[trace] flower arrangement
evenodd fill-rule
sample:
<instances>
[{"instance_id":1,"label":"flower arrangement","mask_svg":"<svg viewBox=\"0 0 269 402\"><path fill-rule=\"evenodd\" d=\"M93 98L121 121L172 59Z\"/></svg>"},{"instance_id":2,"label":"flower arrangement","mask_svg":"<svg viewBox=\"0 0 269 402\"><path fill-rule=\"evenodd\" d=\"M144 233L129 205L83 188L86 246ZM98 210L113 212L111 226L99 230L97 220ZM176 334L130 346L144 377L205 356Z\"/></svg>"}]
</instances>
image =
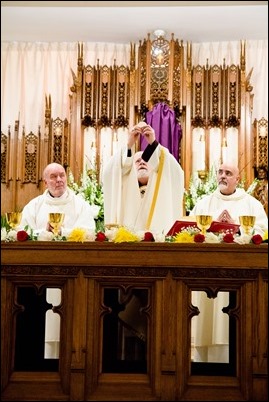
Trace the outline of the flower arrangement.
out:
<instances>
[{"instance_id":1,"label":"flower arrangement","mask_svg":"<svg viewBox=\"0 0 269 402\"><path fill-rule=\"evenodd\" d=\"M266 231L262 237L260 234L243 235L233 234L228 231L225 233L219 233L207 232L204 236L197 227L188 226L173 236L167 236L161 233L154 233L146 231L140 231L136 232L127 227L120 227L109 229L105 229L105 231L90 231L83 228L75 228L66 236L54 235L53 233L45 231L40 233L39 235L33 235L33 231L27 227L23 230L19 230L17 231L13 229L8 230L5 228L1 228L1 241L9 242L14 241L19 241L21 242L29 240L36 241L58 241L87 242L112 242L116 243L153 242L187 243L216 243L259 244L268 242L268 231Z\"/></svg>"},{"instance_id":2,"label":"flower arrangement","mask_svg":"<svg viewBox=\"0 0 269 402\"><path fill-rule=\"evenodd\" d=\"M96 223L96 230L104 230L104 206L102 185L98 183L96 171L92 170L87 170L87 173L81 174L79 183L75 182L73 173L70 171L68 175L68 187L72 189L76 194L78 194L87 201L88 201L90 205L97 205L99 208L99 212L97 218L95 219Z\"/></svg>"},{"instance_id":3,"label":"flower arrangement","mask_svg":"<svg viewBox=\"0 0 269 402\"><path fill-rule=\"evenodd\" d=\"M8 229L6 230L10 229L9 225L6 218L6 217L5 213L4 215L1 215L1 229L4 228Z\"/></svg>"},{"instance_id":4,"label":"flower arrangement","mask_svg":"<svg viewBox=\"0 0 269 402\"><path fill-rule=\"evenodd\" d=\"M198 200L202 198L204 195L212 193L217 187L216 170L212 167L206 175L206 179L202 180L197 177L193 175L190 179L189 186L189 190L186 190L184 195L185 203L185 207L186 211L191 211L194 207Z\"/></svg>"},{"instance_id":5,"label":"flower arrangement","mask_svg":"<svg viewBox=\"0 0 269 402\"><path fill-rule=\"evenodd\" d=\"M55 235L51 232L43 231L37 236L31 228L26 227L22 230L17 231L10 228L6 221L5 216L1 216L1 241L9 242L12 241L70 241L77 242L96 241L101 242L106 241L118 243L127 242L142 242L140 241L183 243L231 243L246 244L251 243L258 244L268 242L268 230L263 236L257 235L234 235L230 233L215 233L209 232L204 235L195 227L188 227L184 228L174 236L167 236L162 233L141 232L135 232L129 228L124 227L109 229L105 228L104 221L104 207L102 186L98 183L96 172L87 170L87 174L81 175L80 183L75 183L73 173L69 171L68 180L68 185L75 193L80 195L92 205L97 205L99 208L99 213L96 219L96 231L90 231L83 228L74 228L68 236ZM189 190L185 192L185 202L186 210L189 211L193 208L196 202L205 195L214 191L217 187L216 172L213 166L207 175L205 180L191 178L190 183ZM256 178L246 191L251 193L256 184ZM240 181L239 187L244 187L244 181Z\"/></svg>"}]
</instances>

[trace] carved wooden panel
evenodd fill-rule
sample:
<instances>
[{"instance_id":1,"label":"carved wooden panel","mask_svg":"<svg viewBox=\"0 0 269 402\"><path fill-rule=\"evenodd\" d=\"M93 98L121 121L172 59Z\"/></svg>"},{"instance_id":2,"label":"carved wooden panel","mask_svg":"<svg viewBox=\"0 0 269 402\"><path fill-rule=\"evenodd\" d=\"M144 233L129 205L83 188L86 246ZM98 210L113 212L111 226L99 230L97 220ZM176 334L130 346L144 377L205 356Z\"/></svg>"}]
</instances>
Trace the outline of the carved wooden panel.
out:
<instances>
[{"instance_id":1,"label":"carved wooden panel","mask_svg":"<svg viewBox=\"0 0 269 402\"><path fill-rule=\"evenodd\" d=\"M29 183L34 183L38 184L40 177L39 167L40 149L40 130L36 136L32 131L26 135L24 128L23 130L22 142L23 150L22 176L22 184Z\"/></svg>"},{"instance_id":2,"label":"carved wooden panel","mask_svg":"<svg viewBox=\"0 0 269 402\"><path fill-rule=\"evenodd\" d=\"M268 173L268 122L269 121L264 118L258 120L255 119L254 124L254 166L257 168L261 166L262 167L266 167Z\"/></svg>"},{"instance_id":3,"label":"carved wooden panel","mask_svg":"<svg viewBox=\"0 0 269 402\"><path fill-rule=\"evenodd\" d=\"M7 187L9 184L9 167L10 147L10 128L9 126L9 131L7 135L2 132L1 133L1 183L5 183Z\"/></svg>"},{"instance_id":4,"label":"carved wooden panel","mask_svg":"<svg viewBox=\"0 0 269 402\"><path fill-rule=\"evenodd\" d=\"M56 119L52 119L51 124L51 131L49 140L50 146L49 161L58 163L64 166L68 166L69 152L69 124L67 120L68 119L62 120L58 116Z\"/></svg>"},{"instance_id":5,"label":"carved wooden panel","mask_svg":"<svg viewBox=\"0 0 269 402\"><path fill-rule=\"evenodd\" d=\"M118 66L114 65L113 67L101 66L99 64L95 67L89 66L85 66L83 71L82 86L82 124L86 127L115 127L115 128L128 126L129 120L129 109L130 105L129 100L129 94L130 90L129 86L130 76L130 71L128 67L124 66Z\"/></svg>"},{"instance_id":6,"label":"carved wooden panel","mask_svg":"<svg viewBox=\"0 0 269 402\"><path fill-rule=\"evenodd\" d=\"M137 83L136 94L137 92L137 103L138 109L142 115L148 108L150 103L157 104L155 103L164 102L175 109L178 115L183 105L183 91L184 51L183 43L174 39L173 34L170 41L166 40L161 34L151 42L149 35L140 45L138 49Z\"/></svg>"},{"instance_id":7,"label":"carved wooden panel","mask_svg":"<svg viewBox=\"0 0 269 402\"><path fill-rule=\"evenodd\" d=\"M191 114L193 127L200 127L205 128L218 127L223 129L225 127L237 127L240 123L241 110L240 91L241 91L240 82L240 72L239 67L234 65L221 67L216 65L206 67L199 65L192 68L192 107Z\"/></svg>"}]
</instances>

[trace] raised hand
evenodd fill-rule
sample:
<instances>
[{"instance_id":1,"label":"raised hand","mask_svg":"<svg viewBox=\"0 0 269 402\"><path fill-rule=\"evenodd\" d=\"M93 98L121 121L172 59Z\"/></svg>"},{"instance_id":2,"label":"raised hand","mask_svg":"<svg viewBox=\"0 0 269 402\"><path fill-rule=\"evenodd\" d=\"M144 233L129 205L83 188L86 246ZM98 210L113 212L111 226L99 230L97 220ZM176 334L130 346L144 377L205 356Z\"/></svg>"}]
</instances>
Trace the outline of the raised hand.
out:
<instances>
[{"instance_id":1,"label":"raised hand","mask_svg":"<svg viewBox=\"0 0 269 402\"><path fill-rule=\"evenodd\" d=\"M129 133L128 140L128 148L131 148L135 143L138 139L140 135L143 135L148 143L151 144L154 142L155 138L155 133L152 127L144 122L139 123L133 127Z\"/></svg>"},{"instance_id":2,"label":"raised hand","mask_svg":"<svg viewBox=\"0 0 269 402\"><path fill-rule=\"evenodd\" d=\"M156 138L154 129L151 126L147 125L143 127L143 130L141 134L143 135L148 143L151 144L155 141Z\"/></svg>"}]
</instances>

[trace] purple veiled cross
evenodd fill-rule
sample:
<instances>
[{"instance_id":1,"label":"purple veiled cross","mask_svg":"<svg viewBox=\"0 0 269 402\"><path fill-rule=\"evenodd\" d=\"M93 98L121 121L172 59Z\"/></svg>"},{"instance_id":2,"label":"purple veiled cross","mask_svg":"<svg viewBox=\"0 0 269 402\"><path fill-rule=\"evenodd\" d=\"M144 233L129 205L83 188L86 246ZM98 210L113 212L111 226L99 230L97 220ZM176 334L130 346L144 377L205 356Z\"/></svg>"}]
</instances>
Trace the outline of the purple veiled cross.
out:
<instances>
[{"instance_id":1,"label":"purple veiled cross","mask_svg":"<svg viewBox=\"0 0 269 402\"><path fill-rule=\"evenodd\" d=\"M179 161L179 150L182 133L181 127L177 121L175 113L167 104L163 103L157 103L152 110L146 113L146 123L152 126L155 131L156 136L156 140L162 145L169 149L170 153ZM142 151L146 148L147 144L146 140L142 136L140 145Z\"/></svg>"}]
</instances>

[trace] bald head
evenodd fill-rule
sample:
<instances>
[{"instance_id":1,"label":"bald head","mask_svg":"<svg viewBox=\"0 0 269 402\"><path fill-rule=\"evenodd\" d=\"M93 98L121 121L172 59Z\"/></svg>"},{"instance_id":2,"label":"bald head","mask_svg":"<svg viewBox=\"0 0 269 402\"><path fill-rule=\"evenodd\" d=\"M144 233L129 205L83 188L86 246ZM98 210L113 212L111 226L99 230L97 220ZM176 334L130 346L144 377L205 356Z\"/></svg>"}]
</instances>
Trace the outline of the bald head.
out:
<instances>
[{"instance_id":1,"label":"bald head","mask_svg":"<svg viewBox=\"0 0 269 402\"><path fill-rule=\"evenodd\" d=\"M218 187L221 193L225 195L230 195L234 193L238 184L240 178L238 166L226 163L223 163L219 168L217 174L217 179Z\"/></svg>"},{"instance_id":2,"label":"bald head","mask_svg":"<svg viewBox=\"0 0 269 402\"><path fill-rule=\"evenodd\" d=\"M43 175L43 179L46 186L50 194L54 197L60 197L66 191L67 185L67 179L65 170L63 166L57 163L52 163L48 165L44 168Z\"/></svg>"},{"instance_id":3,"label":"bald head","mask_svg":"<svg viewBox=\"0 0 269 402\"><path fill-rule=\"evenodd\" d=\"M60 164L54 162L49 164L44 168L43 173L43 179L45 180L50 174L50 172L61 171L63 171L65 174L65 170L64 167Z\"/></svg>"}]
</instances>

